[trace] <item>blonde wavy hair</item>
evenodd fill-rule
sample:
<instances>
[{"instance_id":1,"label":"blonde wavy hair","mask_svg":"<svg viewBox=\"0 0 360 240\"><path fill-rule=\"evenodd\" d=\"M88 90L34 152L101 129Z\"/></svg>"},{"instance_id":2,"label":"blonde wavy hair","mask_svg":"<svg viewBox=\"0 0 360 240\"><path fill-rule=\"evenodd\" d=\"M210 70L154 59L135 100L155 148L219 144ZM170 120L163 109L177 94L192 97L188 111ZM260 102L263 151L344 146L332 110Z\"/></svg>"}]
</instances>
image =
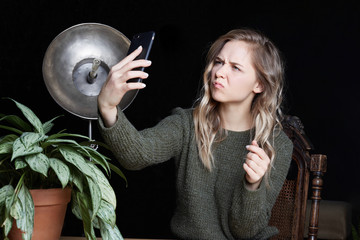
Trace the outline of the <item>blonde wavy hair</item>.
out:
<instances>
[{"instance_id":1,"label":"blonde wavy hair","mask_svg":"<svg viewBox=\"0 0 360 240\"><path fill-rule=\"evenodd\" d=\"M212 98L211 91L211 72L216 58L226 43L230 41L243 41L247 44L251 53L252 61L258 81L263 85L263 91L255 95L252 103L251 110L254 132L253 137L269 156L272 164L275 156L275 152L273 146L273 139L275 130L279 125L281 128L281 118L282 116L281 105L283 97L283 90L284 66L278 50L272 42L262 34L254 30L248 29L237 29L231 31L220 37L212 44L207 55L205 68L203 76L203 86L199 97L195 104L194 113L195 134L201 160L206 168L211 171L214 165L214 160L212 152L212 148L215 142L219 142L226 137L227 132L223 129L218 109L219 103ZM270 168L266 175L269 175Z\"/></svg>"}]
</instances>

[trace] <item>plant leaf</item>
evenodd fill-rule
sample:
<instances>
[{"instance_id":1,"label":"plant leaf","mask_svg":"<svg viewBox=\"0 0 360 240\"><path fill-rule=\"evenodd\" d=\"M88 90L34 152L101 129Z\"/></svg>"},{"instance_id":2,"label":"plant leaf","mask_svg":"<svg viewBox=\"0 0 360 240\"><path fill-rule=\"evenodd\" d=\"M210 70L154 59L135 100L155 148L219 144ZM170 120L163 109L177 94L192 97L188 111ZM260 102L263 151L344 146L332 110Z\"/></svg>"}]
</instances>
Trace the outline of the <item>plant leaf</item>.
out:
<instances>
[{"instance_id":1,"label":"plant leaf","mask_svg":"<svg viewBox=\"0 0 360 240\"><path fill-rule=\"evenodd\" d=\"M0 144L6 143L9 142L13 142L20 136L18 136L14 134L8 134L10 135L3 136L0 140Z\"/></svg>"},{"instance_id":2,"label":"plant leaf","mask_svg":"<svg viewBox=\"0 0 360 240\"><path fill-rule=\"evenodd\" d=\"M87 179L89 188L91 194L92 210L93 214L92 215L91 220L93 220L97 214L98 211L100 207L102 196L102 190L101 190L99 185L98 185L97 181L95 181L91 178L88 177Z\"/></svg>"},{"instance_id":3,"label":"plant leaf","mask_svg":"<svg viewBox=\"0 0 360 240\"><path fill-rule=\"evenodd\" d=\"M115 239L120 240L124 240L117 226L115 224L114 228L110 227L112 226L108 224L107 223L100 220L99 219L100 226L100 230L101 236L103 240L111 240Z\"/></svg>"},{"instance_id":4,"label":"plant leaf","mask_svg":"<svg viewBox=\"0 0 360 240\"><path fill-rule=\"evenodd\" d=\"M55 117L52 119L46 122L42 125L44 133L45 134L47 134L52 128L54 126L53 121L62 116L58 116L56 117Z\"/></svg>"},{"instance_id":5,"label":"plant leaf","mask_svg":"<svg viewBox=\"0 0 360 240\"><path fill-rule=\"evenodd\" d=\"M85 160L84 157L73 149L68 147L62 146L60 147L59 148L60 152L65 159L67 161L76 167L87 176L91 177L94 179L96 179L96 175L95 174L89 166L89 162L91 164L90 162Z\"/></svg>"},{"instance_id":6,"label":"plant leaf","mask_svg":"<svg viewBox=\"0 0 360 240\"><path fill-rule=\"evenodd\" d=\"M70 177L70 171L68 166L60 160L56 158L49 158L50 166L54 171L60 181L62 185L62 188L65 188L67 185L69 181Z\"/></svg>"},{"instance_id":7,"label":"plant leaf","mask_svg":"<svg viewBox=\"0 0 360 240\"><path fill-rule=\"evenodd\" d=\"M78 191L74 191L74 189L72 189L71 196L72 194L71 199L71 209L73 214L80 220L82 220L80 208L79 204L77 200L77 197Z\"/></svg>"},{"instance_id":8,"label":"plant leaf","mask_svg":"<svg viewBox=\"0 0 360 240\"><path fill-rule=\"evenodd\" d=\"M13 198L14 193L14 189L12 185L4 185L0 190L0 225L4 230L5 236L7 235L10 230L12 226L13 219L10 215L10 213L9 209L12 203L11 201Z\"/></svg>"},{"instance_id":9,"label":"plant leaf","mask_svg":"<svg viewBox=\"0 0 360 240\"><path fill-rule=\"evenodd\" d=\"M74 140L66 139L48 139L42 144L43 148L45 148L50 145L59 145L65 144L67 146L73 147L84 148ZM85 155L89 155L89 153L87 151Z\"/></svg>"},{"instance_id":10,"label":"plant leaf","mask_svg":"<svg viewBox=\"0 0 360 240\"><path fill-rule=\"evenodd\" d=\"M99 218L97 217L95 217L92 221L93 226L98 229L100 229Z\"/></svg>"},{"instance_id":11,"label":"plant leaf","mask_svg":"<svg viewBox=\"0 0 360 240\"><path fill-rule=\"evenodd\" d=\"M28 166L28 164L21 158L17 158L15 161L15 169L17 170L22 169Z\"/></svg>"},{"instance_id":12,"label":"plant leaf","mask_svg":"<svg viewBox=\"0 0 360 240\"><path fill-rule=\"evenodd\" d=\"M0 141L0 154L4 154L11 153L12 151L14 141L19 137L13 134L11 134L3 137Z\"/></svg>"},{"instance_id":13,"label":"plant leaf","mask_svg":"<svg viewBox=\"0 0 360 240\"><path fill-rule=\"evenodd\" d=\"M20 156L24 156L42 152L43 149L37 145L35 144L41 141L45 138L45 136L40 134L34 133L29 133L27 132L22 134L19 138L14 141L13 148L13 154L11 160L12 160Z\"/></svg>"},{"instance_id":14,"label":"plant leaf","mask_svg":"<svg viewBox=\"0 0 360 240\"><path fill-rule=\"evenodd\" d=\"M40 142L41 141L45 140L47 137L46 135L32 132L26 132L22 134L19 139L20 139L24 146L27 148L31 146Z\"/></svg>"},{"instance_id":15,"label":"plant leaf","mask_svg":"<svg viewBox=\"0 0 360 240\"><path fill-rule=\"evenodd\" d=\"M50 163L48 157L42 153L37 153L39 154L36 154L25 156L25 160L32 170L33 170L42 174L47 177L47 173L50 166Z\"/></svg>"},{"instance_id":16,"label":"plant leaf","mask_svg":"<svg viewBox=\"0 0 360 240\"><path fill-rule=\"evenodd\" d=\"M9 233L12 227L13 223L13 218L6 218L2 226L4 227L4 233L6 237Z\"/></svg>"},{"instance_id":17,"label":"plant leaf","mask_svg":"<svg viewBox=\"0 0 360 240\"><path fill-rule=\"evenodd\" d=\"M31 109L24 105L12 99L11 99L21 111L23 114L27 119L34 127L37 132L43 134L44 134L44 132L41 121L39 119L34 113Z\"/></svg>"},{"instance_id":18,"label":"plant leaf","mask_svg":"<svg viewBox=\"0 0 360 240\"><path fill-rule=\"evenodd\" d=\"M119 176L123 178L126 183L126 187L128 186L128 182L126 177L122 171L116 166L111 163L108 163L110 168L112 168L110 169L119 175Z\"/></svg>"},{"instance_id":19,"label":"plant leaf","mask_svg":"<svg viewBox=\"0 0 360 240\"><path fill-rule=\"evenodd\" d=\"M24 215L25 213L21 204L21 203L17 198L14 203L12 205L10 209L10 215L15 219L19 219L27 216Z\"/></svg>"},{"instance_id":20,"label":"plant leaf","mask_svg":"<svg viewBox=\"0 0 360 240\"><path fill-rule=\"evenodd\" d=\"M8 130L16 133L20 135L23 133L22 131L15 128L2 125L0 125L0 128Z\"/></svg>"},{"instance_id":21,"label":"plant leaf","mask_svg":"<svg viewBox=\"0 0 360 240\"><path fill-rule=\"evenodd\" d=\"M112 228L115 227L116 223L116 216L114 207L109 203L105 201L101 201L100 207L98 212L97 215L100 218L105 222L111 226Z\"/></svg>"},{"instance_id":22,"label":"plant leaf","mask_svg":"<svg viewBox=\"0 0 360 240\"><path fill-rule=\"evenodd\" d=\"M79 205L80 209L81 218L83 222L85 237L88 239L96 240L96 237L93 228L91 218L89 211L88 205L86 201L86 196L84 196L84 194L78 192L76 198Z\"/></svg>"},{"instance_id":23,"label":"plant leaf","mask_svg":"<svg viewBox=\"0 0 360 240\"><path fill-rule=\"evenodd\" d=\"M31 240L33 230L34 220L34 204L31 195L29 191L24 184L21 186L18 196L18 200L19 200L22 206L23 212L23 216L26 216L16 220L17 226L20 229L24 232L23 235L23 239L26 240Z\"/></svg>"},{"instance_id":24,"label":"plant leaf","mask_svg":"<svg viewBox=\"0 0 360 240\"><path fill-rule=\"evenodd\" d=\"M12 185L7 185L3 186L0 190L0 208L5 205L5 199L8 197L13 195L14 193L14 189ZM1 221L0 224L1 226Z\"/></svg>"},{"instance_id":25,"label":"plant leaf","mask_svg":"<svg viewBox=\"0 0 360 240\"><path fill-rule=\"evenodd\" d=\"M78 169L71 169L70 172L70 177L69 181L75 185L79 190L81 192L83 192L84 187L83 186L82 174L81 173L77 174ZM71 168L70 166L69 169Z\"/></svg>"},{"instance_id":26,"label":"plant leaf","mask_svg":"<svg viewBox=\"0 0 360 240\"><path fill-rule=\"evenodd\" d=\"M109 158L106 157L92 148L88 146L82 146L82 148L77 151L81 152L85 149L86 152L83 152L84 155L88 155L91 160L92 161L99 165L105 170L108 175L110 174L110 168L108 162Z\"/></svg>"},{"instance_id":27,"label":"plant leaf","mask_svg":"<svg viewBox=\"0 0 360 240\"><path fill-rule=\"evenodd\" d=\"M92 164L93 165L89 165L95 173L96 179L96 181L101 188L101 198L108 202L112 205L115 210L116 206L116 196L113 189L110 184L108 180L102 172L96 166Z\"/></svg>"},{"instance_id":28,"label":"plant leaf","mask_svg":"<svg viewBox=\"0 0 360 240\"><path fill-rule=\"evenodd\" d=\"M48 139L50 140L52 139L56 139L64 137L69 137L73 138L74 137L81 138L85 139L90 140L90 138L86 136L78 134L74 134L61 132L59 133L50 135Z\"/></svg>"},{"instance_id":29,"label":"plant leaf","mask_svg":"<svg viewBox=\"0 0 360 240\"><path fill-rule=\"evenodd\" d=\"M16 128L22 131L23 132L30 132L32 131L32 127L29 124L19 117L15 115L9 115L2 117L0 120L1 121L5 120L5 121L9 123Z\"/></svg>"}]
</instances>

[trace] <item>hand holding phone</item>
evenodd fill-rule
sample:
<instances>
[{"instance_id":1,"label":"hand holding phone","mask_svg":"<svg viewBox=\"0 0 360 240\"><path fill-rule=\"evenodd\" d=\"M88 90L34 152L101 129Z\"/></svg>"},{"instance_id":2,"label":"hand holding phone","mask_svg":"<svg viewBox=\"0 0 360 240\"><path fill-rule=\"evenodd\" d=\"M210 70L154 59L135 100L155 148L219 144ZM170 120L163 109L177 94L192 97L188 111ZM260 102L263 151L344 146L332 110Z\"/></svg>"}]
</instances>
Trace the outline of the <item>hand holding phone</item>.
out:
<instances>
[{"instance_id":1,"label":"hand holding phone","mask_svg":"<svg viewBox=\"0 0 360 240\"><path fill-rule=\"evenodd\" d=\"M147 60L149 56L150 52L154 39L155 35L155 31L148 31L150 32L145 32L134 35L131 41L131 42L127 55L128 55L138 48L140 46L142 46L142 51L134 60L140 59L144 59ZM126 82L140 82L142 81L141 77L136 79L131 79ZM144 71L144 67L140 67L142 68L133 69L136 70Z\"/></svg>"}]
</instances>

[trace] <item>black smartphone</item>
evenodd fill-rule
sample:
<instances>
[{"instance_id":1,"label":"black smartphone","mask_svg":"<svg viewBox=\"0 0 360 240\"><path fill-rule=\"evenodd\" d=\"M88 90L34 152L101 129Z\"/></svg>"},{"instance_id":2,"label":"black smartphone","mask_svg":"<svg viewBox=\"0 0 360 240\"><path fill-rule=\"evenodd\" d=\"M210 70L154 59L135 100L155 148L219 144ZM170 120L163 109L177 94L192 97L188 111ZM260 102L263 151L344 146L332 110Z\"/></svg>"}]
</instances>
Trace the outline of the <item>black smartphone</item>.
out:
<instances>
[{"instance_id":1,"label":"black smartphone","mask_svg":"<svg viewBox=\"0 0 360 240\"><path fill-rule=\"evenodd\" d=\"M155 32L153 31L148 31L150 32L145 32L137 34L133 36L131 42L127 55L128 55L138 48L140 46L142 46L142 52L134 59L148 59L150 52L155 36ZM129 82L140 82L143 80L139 78L137 79L131 79L127 81ZM140 68L134 70L139 70L144 71L144 67Z\"/></svg>"}]
</instances>

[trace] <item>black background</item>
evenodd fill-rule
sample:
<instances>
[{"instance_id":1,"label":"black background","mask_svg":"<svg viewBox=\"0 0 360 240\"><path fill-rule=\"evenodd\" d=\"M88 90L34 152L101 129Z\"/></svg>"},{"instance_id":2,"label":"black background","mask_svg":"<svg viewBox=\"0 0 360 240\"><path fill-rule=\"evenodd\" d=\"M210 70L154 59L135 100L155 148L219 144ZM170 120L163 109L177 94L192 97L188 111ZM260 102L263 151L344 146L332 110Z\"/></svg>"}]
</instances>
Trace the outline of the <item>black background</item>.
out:
<instances>
[{"instance_id":1,"label":"black background","mask_svg":"<svg viewBox=\"0 0 360 240\"><path fill-rule=\"evenodd\" d=\"M359 155L359 54L360 12L359 1L338 1L334 3L315 1L188 1L150 1L87 1L83 0L61 1L38 0L34 1L2 0L0 19L0 97L11 97L33 109L43 122L61 114L66 116L55 121L58 128L87 135L88 122L69 113L56 104L46 89L42 75L42 61L47 48L53 39L64 30L76 24L91 22L106 24L120 31L130 39L135 33L152 30L157 34L150 57L154 64L147 70L150 75L146 89L142 90L130 107L125 111L128 117L138 129L152 126L169 114L174 107L190 108L196 96L203 68L205 54L210 43L220 35L234 28L251 27L264 32L282 51L286 64L287 93L286 104L287 113L298 116L302 119L306 132L315 146L316 152L328 155L328 172L325 177L323 199L346 201L352 203L354 216L358 214L360 206ZM118 198L117 220L118 226L125 237L170 237L169 222L174 205L173 162L169 162L135 172L125 171L130 185L126 188L122 180L113 175L111 181ZM67 235L82 235L81 223L68 212L63 232ZM0 112L12 114L15 110L13 104L6 100L0 100ZM101 140L95 127L94 137Z\"/></svg>"}]
</instances>

